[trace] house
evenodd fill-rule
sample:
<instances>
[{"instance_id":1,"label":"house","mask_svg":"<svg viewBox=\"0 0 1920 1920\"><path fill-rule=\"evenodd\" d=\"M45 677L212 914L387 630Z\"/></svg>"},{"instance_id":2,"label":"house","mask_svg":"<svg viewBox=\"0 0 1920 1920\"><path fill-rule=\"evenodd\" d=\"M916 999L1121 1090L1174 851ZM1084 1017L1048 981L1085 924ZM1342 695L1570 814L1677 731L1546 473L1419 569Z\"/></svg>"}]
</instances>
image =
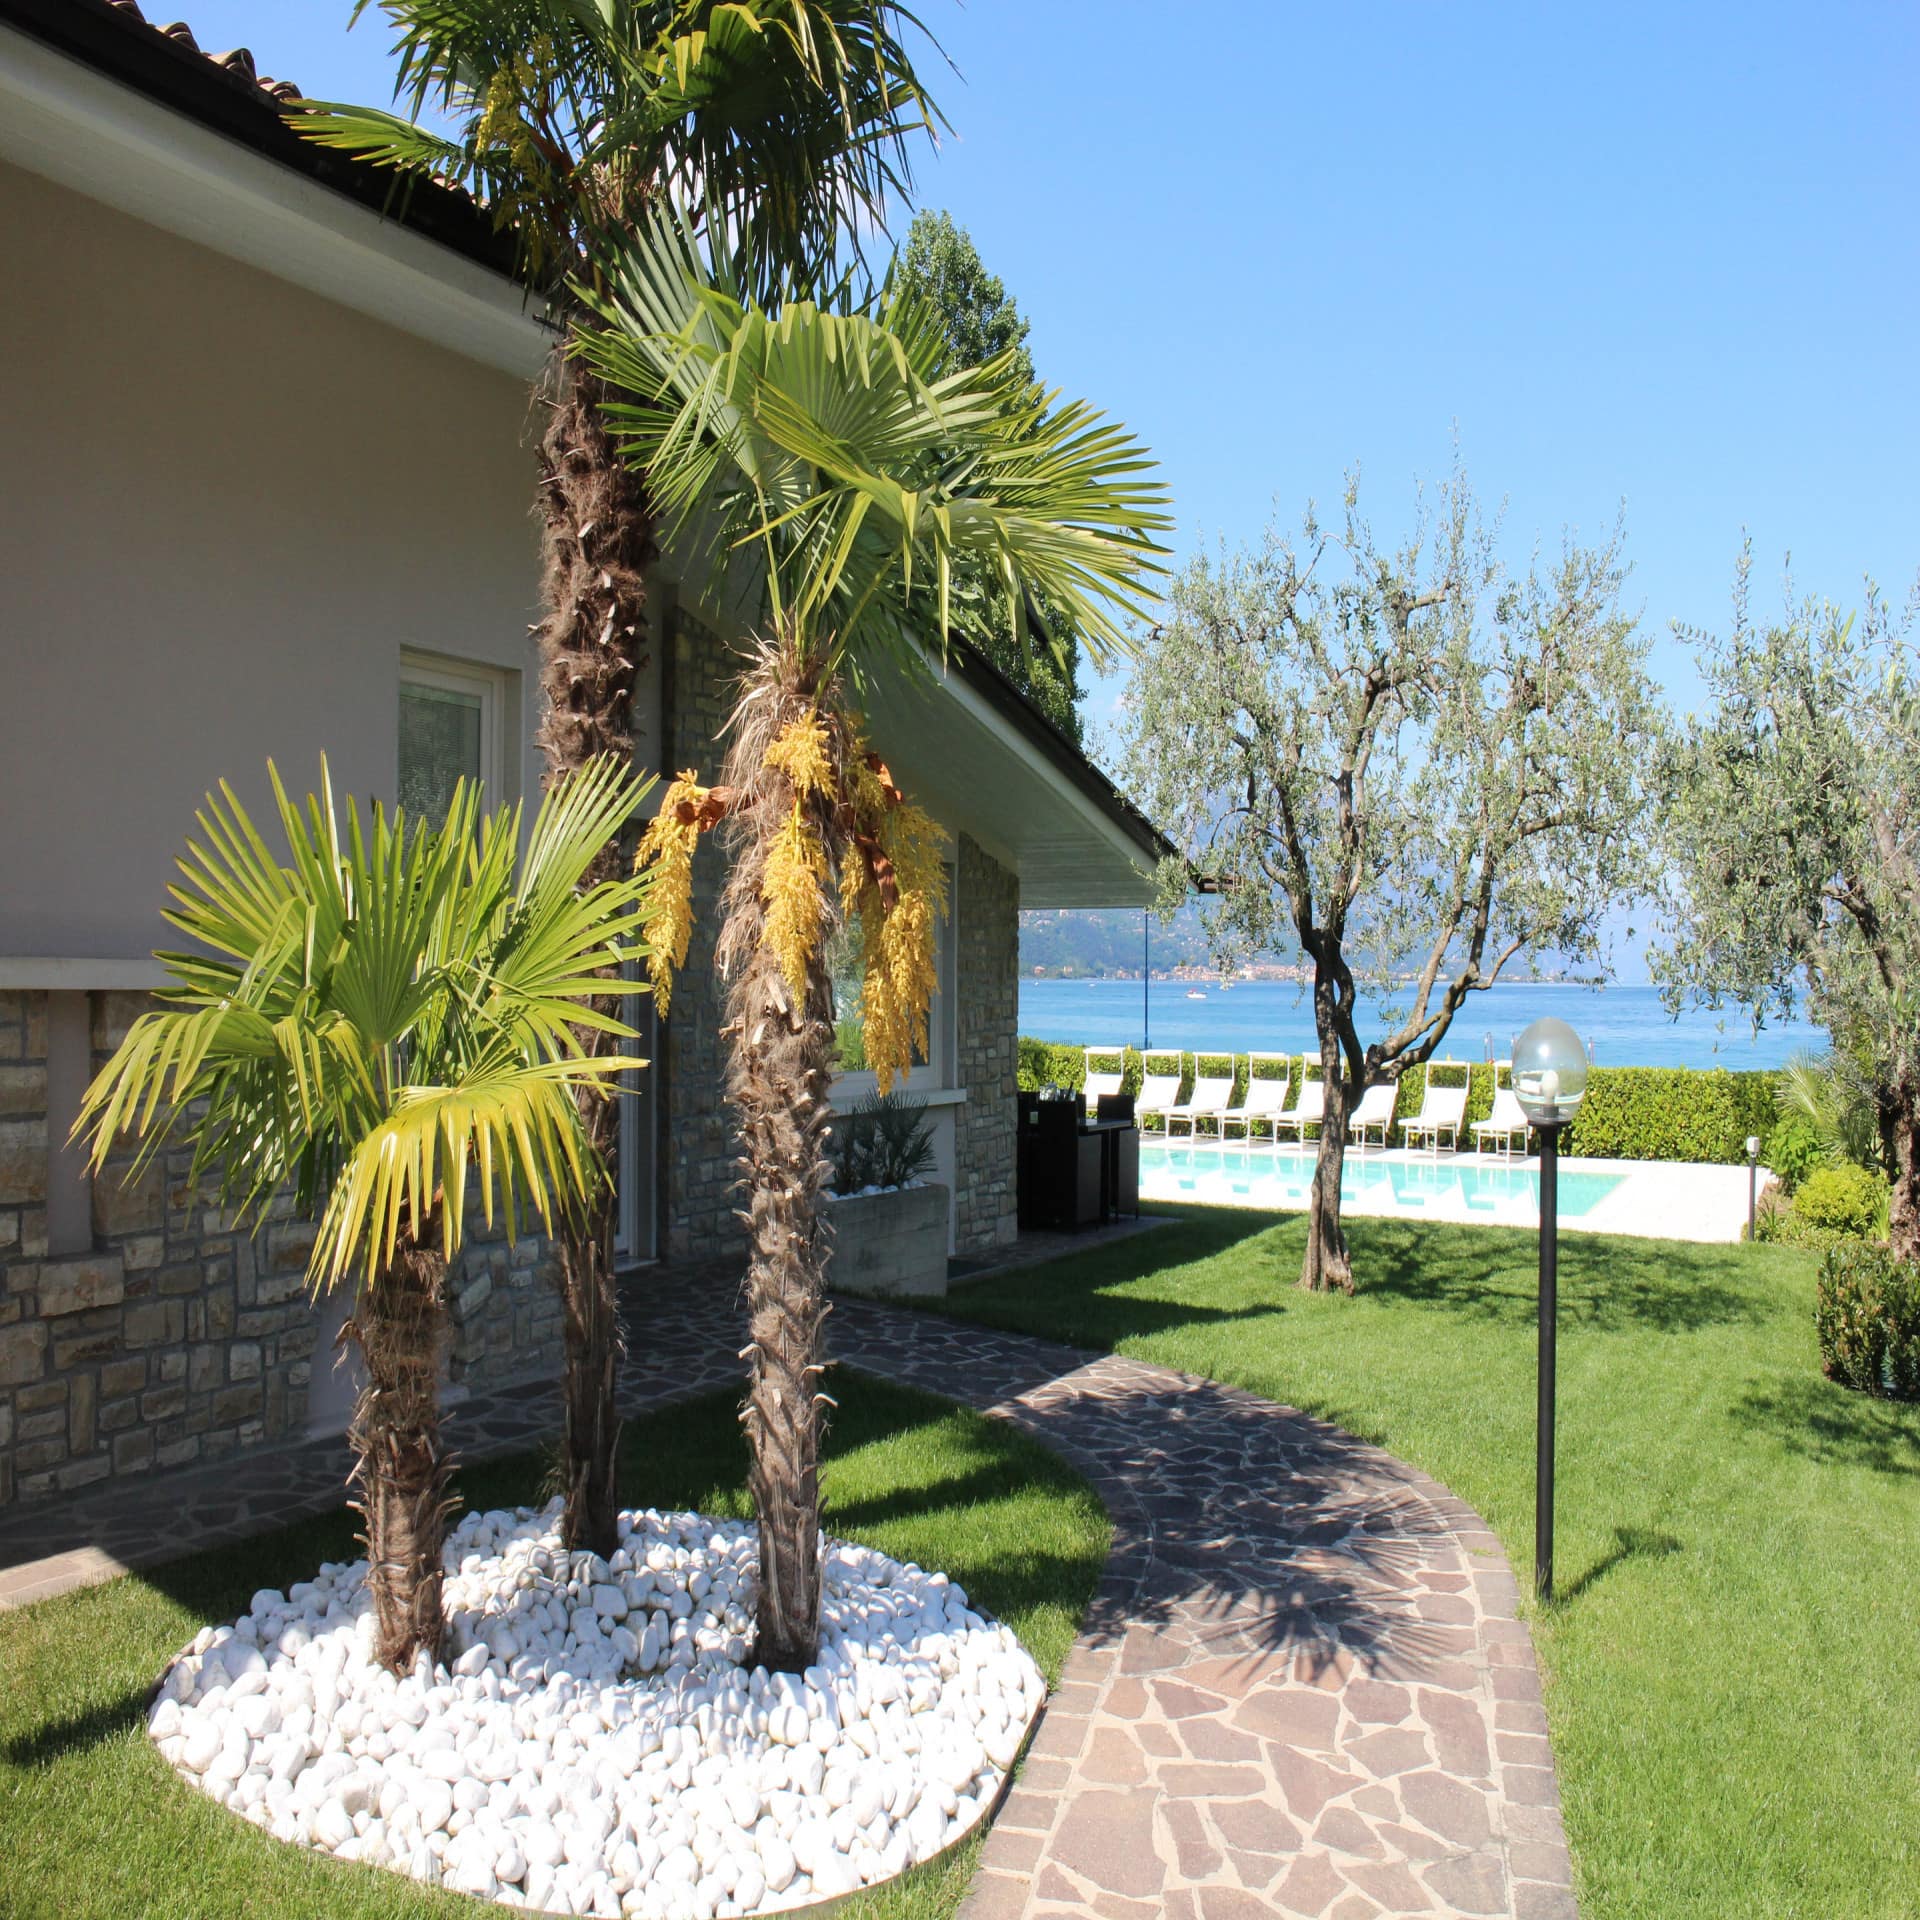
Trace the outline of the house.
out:
<instances>
[{"instance_id":1,"label":"house","mask_svg":"<svg viewBox=\"0 0 1920 1920\"><path fill-rule=\"evenodd\" d=\"M326 1355L341 1309L307 1301L302 1276L310 1229L285 1219L246 1239L191 1189L177 1155L137 1182L92 1178L64 1142L87 1079L155 987L166 883L203 792L221 778L262 807L269 756L299 792L328 754L336 786L365 798L432 797L465 772L505 799L538 791L530 388L550 339L487 220L459 194L423 189L396 203L390 178L295 139L247 54L204 55L183 27L155 28L127 0L0 0L0 256L10 264L0 399L0 729L0 1506L340 1427L347 1401ZM952 837L953 894L929 1059L911 1078L935 1119L954 1252L977 1253L1012 1239L1017 912L1021 906L1144 904L1162 843L1097 772L985 664L965 657L922 683L883 680L869 702L871 736ZM669 1019L648 1036L621 1147L620 1247L629 1260L717 1258L738 1246L707 910ZM650 768L716 767L734 653L664 567L654 586L635 733ZM558 1372L560 1323L542 1244L472 1246L454 1277L450 1389ZM710 904L720 855L705 850L699 882Z\"/></svg>"}]
</instances>

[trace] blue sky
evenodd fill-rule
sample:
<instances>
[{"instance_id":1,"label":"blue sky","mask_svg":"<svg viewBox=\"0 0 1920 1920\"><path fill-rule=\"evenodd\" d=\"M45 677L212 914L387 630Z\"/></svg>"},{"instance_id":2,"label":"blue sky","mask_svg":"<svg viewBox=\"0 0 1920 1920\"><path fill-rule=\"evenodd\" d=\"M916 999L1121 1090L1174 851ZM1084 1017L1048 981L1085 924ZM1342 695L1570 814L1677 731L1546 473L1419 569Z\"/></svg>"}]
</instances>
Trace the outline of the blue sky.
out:
<instances>
[{"instance_id":1,"label":"blue sky","mask_svg":"<svg viewBox=\"0 0 1920 1920\"><path fill-rule=\"evenodd\" d=\"M1256 538L1274 504L1292 522L1309 496L1330 501L1355 462L1378 530L1402 524L1416 479L1445 472L1455 438L1483 500L1504 500L1511 557L1569 524L1597 537L1625 504L1633 605L1658 637L1654 664L1682 706L1695 686L1670 621L1720 622L1743 527L1754 535L1758 605L1771 607L1787 549L1801 587L1852 600L1865 571L1900 589L1920 564L1920 392L1912 340L1920 251L1913 214L1920 145L1910 94L1920 70L1920 10L1908 5L1755 6L1223 5L1202 9L1060 0L925 0L920 10L961 70L940 88L954 131L919 171L922 203L950 208L1022 304L1042 376L1124 418L1159 453L1175 495L1180 544ZM347 0L194 0L188 17L205 46L251 45L263 68L320 95L386 100L387 24L375 15L347 34Z\"/></svg>"}]
</instances>

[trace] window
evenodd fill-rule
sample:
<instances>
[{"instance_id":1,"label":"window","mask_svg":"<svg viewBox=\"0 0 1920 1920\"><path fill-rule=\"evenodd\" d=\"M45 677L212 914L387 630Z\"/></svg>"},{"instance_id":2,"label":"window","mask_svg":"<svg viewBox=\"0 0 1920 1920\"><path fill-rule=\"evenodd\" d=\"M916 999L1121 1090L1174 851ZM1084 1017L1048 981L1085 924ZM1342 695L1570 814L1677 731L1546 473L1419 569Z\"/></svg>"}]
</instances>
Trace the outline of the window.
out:
<instances>
[{"instance_id":1,"label":"window","mask_svg":"<svg viewBox=\"0 0 1920 1920\"><path fill-rule=\"evenodd\" d=\"M509 743L510 674L476 665L403 654L400 673L398 799L410 817L443 820L459 779L478 780L484 785L489 806L512 798L515 758Z\"/></svg>"}]
</instances>

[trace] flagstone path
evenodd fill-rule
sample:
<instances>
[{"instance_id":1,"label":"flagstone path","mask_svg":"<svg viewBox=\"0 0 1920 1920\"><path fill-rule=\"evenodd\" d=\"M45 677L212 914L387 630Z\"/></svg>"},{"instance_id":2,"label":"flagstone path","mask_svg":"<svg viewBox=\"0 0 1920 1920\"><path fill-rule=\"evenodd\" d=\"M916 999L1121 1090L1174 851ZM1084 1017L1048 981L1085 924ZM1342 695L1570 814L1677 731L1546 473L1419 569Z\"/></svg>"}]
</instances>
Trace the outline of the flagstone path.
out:
<instances>
[{"instance_id":1,"label":"flagstone path","mask_svg":"<svg viewBox=\"0 0 1920 1920\"><path fill-rule=\"evenodd\" d=\"M1009 1420L1067 1458L1099 1492L1115 1523L1112 1551L1098 1592L1025 1763L988 1836L962 1920L1038 1920L1092 1914L1117 1920L1488 1915L1510 1920L1575 1920L1570 1871L1533 1654L1505 1557L1477 1514L1428 1477L1302 1413L1166 1369L863 1302L842 1302L829 1323L835 1357L864 1370L962 1400ZM15 1604L339 1503L338 1440L227 1463L222 1471L144 1483L0 1518L0 1605ZM621 1400L637 1413L733 1380L735 1293L730 1277L707 1269L642 1278L628 1296L629 1325L638 1330ZM535 1445L552 1424L549 1396L522 1391L472 1398L453 1413L455 1443L474 1456Z\"/></svg>"}]
</instances>

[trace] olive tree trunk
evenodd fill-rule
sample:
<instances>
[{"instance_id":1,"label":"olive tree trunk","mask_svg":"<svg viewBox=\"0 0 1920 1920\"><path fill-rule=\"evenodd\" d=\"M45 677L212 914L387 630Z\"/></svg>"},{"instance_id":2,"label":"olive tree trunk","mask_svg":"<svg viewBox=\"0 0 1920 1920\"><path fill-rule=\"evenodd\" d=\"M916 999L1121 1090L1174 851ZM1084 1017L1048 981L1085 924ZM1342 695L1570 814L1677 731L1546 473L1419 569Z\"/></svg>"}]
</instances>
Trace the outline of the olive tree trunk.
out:
<instances>
[{"instance_id":1,"label":"olive tree trunk","mask_svg":"<svg viewBox=\"0 0 1920 1920\"><path fill-rule=\"evenodd\" d=\"M1307 1242L1298 1286L1303 1290L1353 1292L1351 1262L1341 1220L1341 1193L1348 1124L1354 1092L1346 1076L1345 1060L1335 1007L1335 985L1329 978L1316 978L1314 1000L1316 1025L1326 1099L1309 1202Z\"/></svg>"},{"instance_id":2,"label":"olive tree trunk","mask_svg":"<svg viewBox=\"0 0 1920 1920\"><path fill-rule=\"evenodd\" d=\"M1882 1147L1892 1179L1889 1207L1889 1243L1894 1255L1920 1263L1920 1074L1906 1072L1898 1081L1880 1090L1877 1101Z\"/></svg>"},{"instance_id":3,"label":"olive tree trunk","mask_svg":"<svg viewBox=\"0 0 1920 1920\"><path fill-rule=\"evenodd\" d=\"M539 446L543 614L537 630L546 707L538 734L550 788L599 754L632 757L634 686L642 655L646 568L655 557L653 518L636 477L617 456L599 411L600 385L566 354L564 344L555 351L542 397L548 416ZM564 1421L565 1539L568 1546L610 1556L618 1545L616 1376L625 1351L612 1258L614 1192L610 1181L601 1188L586 1218L563 1225L557 1237L565 1340ZM578 1098L582 1122L602 1166L616 1165L618 1105L583 1088ZM631 853L616 842L605 849L583 878L587 888L615 876ZM575 1036L589 1056L610 1054L618 1044L607 1034L581 1027ZM594 1002L600 1012L618 1012L616 1000Z\"/></svg>"},{"instance_id":4,"label":"olive tree trunk","mask_svg":"<svg viewBox=\"0 0 1920 1920\"><path fill-rule=\"evenodd\" d=\"M366 1372L348 1432L357 1460L349 1483L356 1485L376 1623L375 1656L395 1674L405 1674L421 1651L437 1660L443 1639L443 1550L451 1499L446 1488L452 1463L442 1441L438 1390L439 1357L447 1322L444 1256L403 1232L392 1259L363 1289L344 1333L360 1348Z\"/></svg>"}]
</instances>

